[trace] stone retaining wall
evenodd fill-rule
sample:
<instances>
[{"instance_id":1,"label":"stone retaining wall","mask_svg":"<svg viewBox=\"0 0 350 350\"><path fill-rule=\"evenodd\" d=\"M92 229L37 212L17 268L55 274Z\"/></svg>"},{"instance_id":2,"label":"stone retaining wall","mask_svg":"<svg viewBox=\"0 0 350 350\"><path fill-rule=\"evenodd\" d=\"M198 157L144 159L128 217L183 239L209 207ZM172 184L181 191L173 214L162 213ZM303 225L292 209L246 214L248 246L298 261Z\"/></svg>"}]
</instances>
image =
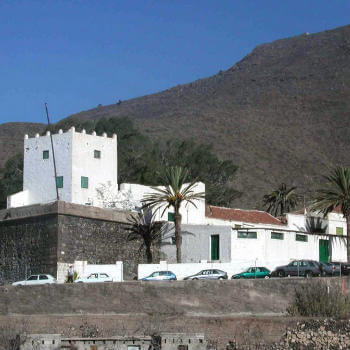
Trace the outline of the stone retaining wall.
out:
<instances>
[{"instance_id":1,"label":"stone retaining wall","mask_svg":"<svg viewBox=\"0 0 350 350\"><path fill-rule=\"evenodd\" d=\"M92 264L113 264L117 261L124 261L124 279L131 279L137 275L137 264L146 261L144 251L140 250L141 241L128 241L126 229L129 212L91 207L62 202L56 202L43 205L36 205L25 207L0 210L0 284L24 279L31 274L40 273L47 273L57 276L57 263L69 263L79 260L85 260ZM153 255L157 260L157 252Z\"/></svg>"}]
</instances>

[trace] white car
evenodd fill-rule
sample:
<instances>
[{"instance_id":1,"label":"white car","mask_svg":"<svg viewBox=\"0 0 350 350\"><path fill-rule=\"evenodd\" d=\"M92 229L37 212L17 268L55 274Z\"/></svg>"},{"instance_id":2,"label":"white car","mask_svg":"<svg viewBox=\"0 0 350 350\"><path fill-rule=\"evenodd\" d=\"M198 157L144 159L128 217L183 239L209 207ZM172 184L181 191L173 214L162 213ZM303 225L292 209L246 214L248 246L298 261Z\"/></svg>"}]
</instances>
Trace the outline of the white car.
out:
<instances>
[{"instance_id":1,"label":"white car","mask_svg":"<svg viewBox=\"0 0 350 350\"><path fill-rule=\"evenodd\" d=\"M57 283L57 281L52 275L46 274L40 274L36 275L31 275L31 276L26 279L28 280L19 281L12 283L12 285L17 286L33 285L37 285L50 284Z\"/></svg>"},{"instance_id":2,"label":"white car","mask_svg":"<svg viewBox=\"0 0 350 350\"><path fill-rule=\"evenodd\" d=\"M108 282L113 282L113 279L110 277L105 273L93 273L88 276L88 277L76 279L74 282L77 283L91 283Z\"/></svg>"}]
</instances>

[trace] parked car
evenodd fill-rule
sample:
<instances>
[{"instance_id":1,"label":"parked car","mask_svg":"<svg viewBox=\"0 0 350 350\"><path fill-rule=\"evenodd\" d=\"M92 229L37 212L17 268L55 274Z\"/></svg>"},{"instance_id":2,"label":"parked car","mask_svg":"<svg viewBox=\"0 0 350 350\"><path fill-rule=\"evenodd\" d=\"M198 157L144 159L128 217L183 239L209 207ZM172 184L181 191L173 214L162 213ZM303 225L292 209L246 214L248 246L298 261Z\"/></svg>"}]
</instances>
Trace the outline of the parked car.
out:
<instances>
[{"instance_id":1,"label":"parked car","mask_svg":"<svg viewBox=\"0 0 350 350\"><path fill-rule=\"evenodd\" d=\"M141 281L172 281L177 280L176 276L173 272L169 271L156 271L154 272L148 276L141 279Z\"/></svg>"},{"instance_id":2,"label":"parked car","mask_svg":"<svg viewBox=\"0 0 350 350\"><path fill-rule=\"evenodd\" d=\"M221 270L215 269L206 269L208 270L203 270L199 272L198 273L184 278L184 280L190 280L209 279L217 279L221 280L229 278L228 277L226 272Z\"/></svg>"},{"instance_id":3,"label":"parked car","mask_svg":"<svg viewBox=\"0 0 350 350\"><path fill-rule=\"evenodd\" d=\"M37 285L50 284L57 283L57 281L52 275L46 274L36 274L38 275L33 275L29 276L26 280L19 281L12 283L12 285L17 286L33 285Z\"/></svg>"},{"instance_id":4,"label":"parked car","mask_svg":"<svg viewBox=\"0 0 350 350\"><path fill-rule=\"evenodd\" d=\"M283 266L278 266L272 274L274 276L282 277L289 276L301 276L308 277L317 276L321 276L322 272L319 264L317 261L309 260L295 260L287 265Z\"/></svg>"},{"instance_id":5,"label":"parked car","mask_svg":"<svg viewBox=\"0 0 350 350\"><path fill-rule=\"evenodd\" d=\"M350 265L349 263L341 262L332 262L333 265L337 267L336 268L340 271L341 269L341 275L349 275L350 273Z\"/></svg>"},{"instance_id":6,"label":"parked car","mask_svg":"<svg viewBox=\"0 0 350 350\"><path fill-rule=\"evenodd\" d=\"M267 279L270 278L270 270L264 267L249 267L248 269L243 272L236 274L231 277L231 279L251 278L263 278Z\"/></svg>"},{"instance_id":7,"label":"parked car","mask_svg":"<svg viewBox=\"0 0 350 350\"><path fill-rule=\"evenodd\" d=\"M340 274L340 268L339 264L337 267L335 264L326 262L319 262L321 270L321 275L324 276L339 276Z\"/></svg>"},{"instance_id":8,"label":"parked car","mask_svg":"<svg viewBox=\"0 0 350 350\"><path fill-rule=\"evenodd\" d=\"M83 278L79 278L74 281L74 283L94 283L109 282L113 282L113 280L108 274L104 273L92 273L87 277Z\"/></svg>"}]
</instances>

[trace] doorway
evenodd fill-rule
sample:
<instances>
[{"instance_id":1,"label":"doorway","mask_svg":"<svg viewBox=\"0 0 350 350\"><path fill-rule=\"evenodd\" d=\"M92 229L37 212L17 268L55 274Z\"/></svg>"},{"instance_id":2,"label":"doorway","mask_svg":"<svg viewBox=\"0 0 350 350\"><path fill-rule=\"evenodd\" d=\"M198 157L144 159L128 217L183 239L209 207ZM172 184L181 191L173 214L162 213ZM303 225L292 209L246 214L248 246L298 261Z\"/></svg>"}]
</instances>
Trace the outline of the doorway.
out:
<instances>
[{"instance_id":1,"label":"doorway","mask_svg":"<svg viewBox=\"0 0 350 350\"><path fill-rule=\"evenodd\" d=\"M319 261L322 262L329 262L330 258L329 251L329 240L324 240L320 239L319 242Z\"/></svg>"}]
</instances>

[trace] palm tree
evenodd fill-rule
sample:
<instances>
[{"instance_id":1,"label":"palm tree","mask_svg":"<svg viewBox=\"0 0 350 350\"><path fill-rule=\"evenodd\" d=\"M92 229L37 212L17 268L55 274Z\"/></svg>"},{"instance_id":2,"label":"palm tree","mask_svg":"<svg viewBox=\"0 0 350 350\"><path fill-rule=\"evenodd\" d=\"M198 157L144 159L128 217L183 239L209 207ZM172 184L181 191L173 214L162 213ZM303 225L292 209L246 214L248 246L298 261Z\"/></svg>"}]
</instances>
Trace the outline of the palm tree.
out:
<instances>
[{"instance_id":1,"label":"palm tree","mask_svg":"<svg viewBox=\"0 0 350 350\"><path fill-rule=\"evenodd\" d=\"M267 211L275 216L281 216L295 208L297 205L299 200L299 196L296 192L296 187L292 187L288 190L285 183L281 183L277 190L265 195L263 198L263 206L267 207Z\"/></svg>"},{"instance_id":2,"label":"palm tree","mask_svg":"<svg viewBox=\"0 0 350 350\"><path fill-rule=\"evenodd\" d=\"M190 204L196 207L195 201L204 198L205 193L195 193L194 189L197 181L194 181L187 183L189 175L188 169L177 166L166 168L161 180L166 185L160 188L156 187L152 187L154 192L146 195L143 201L144 206L152 210L164 208L161 216L163 216L164 212L171 207L174 209L175 234L176 250L176 255L177 263L181 263L181 247L182 243L181 224L182 217L180 213L180 208L182 203Z\"/></svg>"},{"instance_id":3,"label":"palm tree","mask_svg":"<svg viewBox=\"0 0 350 350\"><path fill-rule=\"evenodd\" d=\"M126 229L128 233L128 240L131 241L142 239L142 243L140 249L145 248L146 253L147 263L153 263L152 245L157 242L160 242L166 225L164 222L154 221L154 215L149 211L147 212L140 212L136 214L131 214L128 218L129 225Z\"/></svg>"},{"instance_id":4,"label":"palm tree","mask_svg":"<svg viewBox=\"0 0 350 350\"><path fill-rule=\"evenodd\" d=\"M336 207L340 207L347 224L347 261L350 262L350 240L348 239L350 232L350 167L336 167L331 172L329 176L324 176L324 178L327 182L324 188L317 191L315 197L312 207L312 209L320 212L327 216L327 214L333 211Z\"/></svg>"}]
</instances>

